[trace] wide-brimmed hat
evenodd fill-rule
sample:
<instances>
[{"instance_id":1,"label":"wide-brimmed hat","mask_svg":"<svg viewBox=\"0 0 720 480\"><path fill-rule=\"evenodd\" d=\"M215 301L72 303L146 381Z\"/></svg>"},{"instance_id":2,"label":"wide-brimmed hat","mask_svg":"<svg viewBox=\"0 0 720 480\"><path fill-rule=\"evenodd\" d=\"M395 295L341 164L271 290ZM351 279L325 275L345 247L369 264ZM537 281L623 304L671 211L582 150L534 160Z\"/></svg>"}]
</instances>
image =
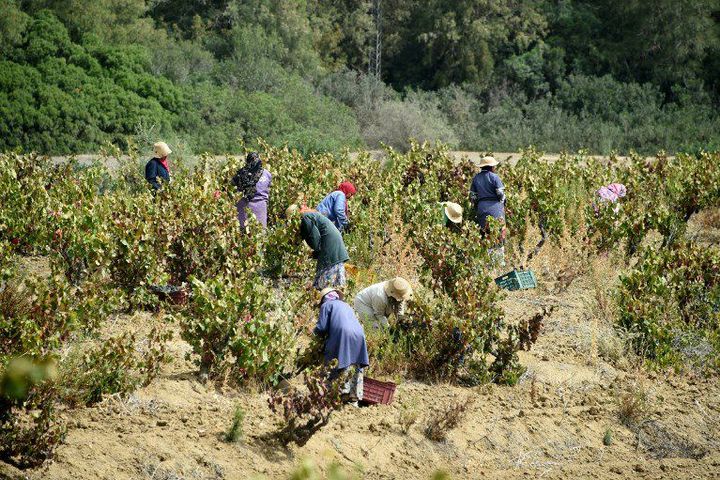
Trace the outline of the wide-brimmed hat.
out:
<instances>
[{"instance_id":1,"label":"wide-brimmed hat","mask_svg":"<svg viewBox=\"0 0 720 480\"><path fill-rule=\"evenodd\" d=\"M160 158L162 158L167 156L172 152L168 145L164 142L158 142L153 145L153 151L156 156Z\"/></svg>"},{"instance_id":2,"label":"wide-brimmed hat","mask_svg":"<svg viewBox=\"0 0 720 480\"><path fill-rule=\"evenodd\" d=\"M493 157L491 156L485 156L476 164L478 168L497 166L499 162Z\"/></svg>"},{"instance_id":3,"label":"wide-brimmed hat","mask_svg":"<svg viewBox=\"0 0 720 480\"><path fill-rule=\"evenodd\" d=\"M445 214L450 221L456 224L462 223L463 217L463 208L459 204L452 202L443 202Z\"/></svg>"},{"instance_id":4,"label":"wide-brimmed hat","mask_svg":"<svg viewBox=\"0 0 720 480\"><path fill-rule=\"evenodd\" d=\"M396 278L386 281L384 285L384 290L387 295L399 301L411 300L413 296L413 289L408 281L401 277L396 277Z\"/></svg>"}]
</instances>

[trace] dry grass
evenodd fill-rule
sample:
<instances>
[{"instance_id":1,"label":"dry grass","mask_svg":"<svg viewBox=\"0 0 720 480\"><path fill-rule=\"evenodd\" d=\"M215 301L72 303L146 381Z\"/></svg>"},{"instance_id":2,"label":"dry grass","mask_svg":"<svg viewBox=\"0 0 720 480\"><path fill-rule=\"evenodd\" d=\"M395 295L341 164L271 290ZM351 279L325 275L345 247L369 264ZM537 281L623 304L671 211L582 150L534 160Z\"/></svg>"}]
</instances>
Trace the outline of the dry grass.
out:
<instances>
[{"instance_id":1,"label":"dry grass","mask_svg":"<svg viewBox=\"0 0 720 480\"><path fill-rule=\"evenodd\" d=\"M646 420L650 413L652 404L651 393L644 381L640 377L636 377L627 383L623 389L617 394L618 415L621 422L630 428L636 428Z\"/></svg>"},{"instance_id":2,"label":"dry grass","mask_svg":"<svg viewBox=\"0 0 720 480\"><path fill-rule=\"evenodd\" d=\"M418 421L419 415L418 409L414 404L409 406L404 406L399 413L398 418L398 423L400 426L402 433L407 435L413 425Z\"/></svg>"},{"instance_id":3,"label":"dry grass","mask_svg":"<svg viewBox=\"0 0 720 480\"><path fill-rule=\"evenodd\" d=\"M379 273L382 279L401 276L414 285L419 285L419 272L423 260L411 239L412 235L408 225L402 222L402 216L397 208L390 217L392 221L387 225L387 234L379 253L376 263L379 267Z\"/></svg>"},{"instance_id":4,"label":"dry grass","mask_svg":"<svg viewBox=\"0 0 720 480\"><path fill-rule=\"evenodd\" d=\"M582 242L583 232L579 232L573 236L567 231L559 241L548 240L531 260L527 266L533 269L542 279L539 286L540 290L550 294L557 295L566 291L577 279L586 274L590 267L590 262L586 253L587 246ZM527 238L538 239L540 235L536 229L531 229ZM525 247L527 252L527 244L533 244L533 240L526 240Z\"/></svg>"},{"instance_id":5,"label":"dry grass","mask_svg":"<svg viewBox=\"0 0 720 480\"><path fill-rule=\"evenodd\" d=\"M720 229L720 208L711 208L698 213L696 216L695 220L700 227L707 230L716 229Z\"/></svg>"},{"instance_id":6,"label":"dry grass","mask_svg":"<svg viewBox=\"0 0 720 480\"><path fill-rule=\"evenodd\" d=\"M426 438L438 442L447 440L448 432L457 427L467 414L469 409L474 403L474 398L469 396L465 398L451 403L445 407L432 412L426 424L424 431Z\"/></svg>"}]
</instances>

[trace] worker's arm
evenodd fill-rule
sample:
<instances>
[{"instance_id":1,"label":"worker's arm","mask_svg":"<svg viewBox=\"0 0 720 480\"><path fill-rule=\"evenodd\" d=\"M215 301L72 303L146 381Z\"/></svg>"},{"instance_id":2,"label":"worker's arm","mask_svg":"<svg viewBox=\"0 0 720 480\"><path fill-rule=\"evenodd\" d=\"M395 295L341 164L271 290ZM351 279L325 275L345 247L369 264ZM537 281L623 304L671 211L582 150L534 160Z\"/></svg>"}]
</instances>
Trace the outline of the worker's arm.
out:
<instances>
[{"instance_id":1,"label":"worker's arm","mask_svg":"<svg viewBox=\"0 0 720 480\"><path fill-rule=\"evenodd\" d=\"M478 202L478 194L476 188L476 183L474 178L471 185L471 188L469 194L470 201L473 206L476 206Z\"/></svg>"},{"instance_id":2,"label":"worker's arm","mask_svg":"<svg viewBox=\"0 0 720 480\"><path fill-rule=\"evenodd\" d=\"M503 183L499 176L495 176L495 181L496 193L498 197L498 200L504 204L506 203L505 188Z\"/></svg>"},{"instance_id":3,"label":"worker's arm","mask_svg":"<svg viewBox=\"0 0 720 480\"><path fill-rule=\"evenodd\" d=\"M341 231L345 229L349 224L349 219L347 218L346 211L347 200L345 194L337 195L336 200L334 204L334 213L338 224Z\"/></svg>"},{"instance_id":4,"label":"worker's arm","mask_svg":"<svg viewBox=\"0 0 720 480\"><path fill-rule=\"evenodd\" d=\"M321 306L318 321L313 331L314 334L321 336L326 335L328 331L330 310L326 305Z\"/></svg>"},{"instance_id":5,"label":"worker's arm","mask_svg":"<svg viewBox=\"0 0 720 480\"><path fill-rule=\"evenodd\" d=\"M152 160L147 163L145 170L145 176L146 180L150 183L154 190L159 190L161 187L160 183L158 180L157 169L157 165L155 161Z\"/></svg>"},{"instance_id":6,"label":"worker's arm","mask_svg":"<svg viewBox=\"0 0 720 480\"><path fill-rule=\"evenodd\" d=\"M375 320L384 326L387 326L389 323L387 316L387 308L388 310L387 298L383 298L380 296L374 296L371 302L372 307Z\"/></svg>"}]
</instances>

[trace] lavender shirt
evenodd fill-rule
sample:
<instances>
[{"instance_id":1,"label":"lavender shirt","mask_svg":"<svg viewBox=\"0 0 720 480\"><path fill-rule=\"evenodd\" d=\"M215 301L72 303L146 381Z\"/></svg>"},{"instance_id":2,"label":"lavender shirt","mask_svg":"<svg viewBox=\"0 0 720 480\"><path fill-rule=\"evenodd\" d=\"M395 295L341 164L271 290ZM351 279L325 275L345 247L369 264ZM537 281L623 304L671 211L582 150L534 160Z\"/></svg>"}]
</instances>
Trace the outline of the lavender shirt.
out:
<instances>
[{"instance_id":1,"label":"lavender shirt","mask_svg":"<svg viewBox=\"0 0 720 480\"><path fill-rule=\"evenodd\" d=\"M264 169L256 185L256 194L250 199L244 198L237 203L238 219L242 227L245 227L246 221L246 208L251 211L263 227L267 227L267 210L272 176L269 171Z\"/></svg>"}]
</instances>

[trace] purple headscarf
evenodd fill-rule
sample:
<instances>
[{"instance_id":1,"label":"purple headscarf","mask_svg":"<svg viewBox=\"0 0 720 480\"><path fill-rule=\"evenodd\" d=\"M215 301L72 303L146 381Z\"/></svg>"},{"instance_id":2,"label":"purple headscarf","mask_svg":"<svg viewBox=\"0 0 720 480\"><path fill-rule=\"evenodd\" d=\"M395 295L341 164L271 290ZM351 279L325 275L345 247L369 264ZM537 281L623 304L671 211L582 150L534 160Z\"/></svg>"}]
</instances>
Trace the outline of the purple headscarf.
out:
<instances>
[{"instance_id":1,"label":"purple headscarf","mask_svg":"<svg viewBox=\"0 0 720 480\"><path fill-rule=\"evenodd\" d=\"M601 187L597 192L597 194L602 200L614 203L618 201L618 199L625 197L627 193L626 187L622 184L617 183L613 183L606 186Z\"/></svg>"},{"instance_id":2,"label":"purple headscarf","mask_svg":"<svg viewBox=\"0 0 720 480\"><path fill-rule=\"evenodd\" d=\"M336 291L332 291L328 293L321 299L321 304L326 302L329 301L336 300L340 299L340 294Z\"/></svg>"}]
</instances>

